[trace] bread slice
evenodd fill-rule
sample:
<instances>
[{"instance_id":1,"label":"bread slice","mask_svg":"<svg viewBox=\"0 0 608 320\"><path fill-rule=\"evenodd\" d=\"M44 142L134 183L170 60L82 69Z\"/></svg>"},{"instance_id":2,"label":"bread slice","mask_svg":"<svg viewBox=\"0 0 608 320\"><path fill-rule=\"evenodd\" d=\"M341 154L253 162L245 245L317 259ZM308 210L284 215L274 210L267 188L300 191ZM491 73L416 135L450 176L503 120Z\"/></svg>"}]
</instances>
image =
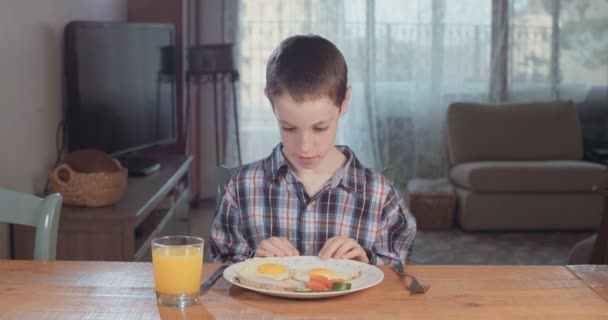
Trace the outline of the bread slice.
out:
<instances>
[{"instance_id":1,"label":"bread slice","mask_svg":"<svg viewBox=\"0 0 608 320\"><path fill-rule=\"evenodd\" d=\"M285 281L281 281L267 278L259 276L247 276L239 275L235 278L244 285L260 289L278 291L288 291L292 292L299 288L299 286L291 282Z\"/></svg>"}]
</instances>

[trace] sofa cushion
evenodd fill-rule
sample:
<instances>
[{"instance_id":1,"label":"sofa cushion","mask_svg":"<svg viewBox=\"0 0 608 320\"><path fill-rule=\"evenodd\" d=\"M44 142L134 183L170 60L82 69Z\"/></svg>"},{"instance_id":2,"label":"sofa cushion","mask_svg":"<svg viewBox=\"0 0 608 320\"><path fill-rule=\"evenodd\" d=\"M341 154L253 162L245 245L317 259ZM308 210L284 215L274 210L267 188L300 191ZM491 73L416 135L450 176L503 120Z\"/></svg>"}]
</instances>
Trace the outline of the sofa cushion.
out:
<instances>
[{"instance_id":1,"label":"sofa cushion","mask_svg":"<svg viewBox=\"0 0 608 320\"><path fill-rule=\"evenodd\" d=\"M604 206L604 197L598 194L588 193L544 193L540 194L522 193L473 193L461 188L456 188L459 205L456 221L466 231L499 230L511 230L515 231L536 230L586 230L597 229L601 219Z\"/></svg>"},{"instance_id":2,"label":"sofa cushion","mask_svg":"<svg viewBox=\"0 0 608 320\"><path fill-rule=\"evenodd\" d=\"M450 178L456 185L474 192L487 193L534 193L587 192L594 190L606 188L608 171L606 166L592 162L568 160L555 160L553 161L489 161L464 163L454 166L450 171Z\"/></svg>"},{"instance_id":3,"label":"sofa cushion","mask_svg":"<svg viewBox=\"0 0 608 320\"><path fill-rule=\"evenodd\" d=\"M527 104L493 104L455 103L450 106L447 113L447 142L450 164L454 165L465 162L478 161L499 161L510 160L519 161L554 160L581 160L583 156L581 129L576 108L572 102L539 102Z\"/></svg>"}]
</instances>

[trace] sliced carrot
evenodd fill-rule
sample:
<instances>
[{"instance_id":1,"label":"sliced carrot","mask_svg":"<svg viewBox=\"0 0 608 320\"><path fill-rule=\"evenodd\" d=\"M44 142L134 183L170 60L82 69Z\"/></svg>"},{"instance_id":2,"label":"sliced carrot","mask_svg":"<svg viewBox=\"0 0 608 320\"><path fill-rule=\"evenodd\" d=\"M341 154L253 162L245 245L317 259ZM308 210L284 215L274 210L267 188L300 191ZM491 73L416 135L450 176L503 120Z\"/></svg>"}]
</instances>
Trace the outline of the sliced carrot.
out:
<instances>
[{"instance_id":1,"label":"sliced carrot","mask_svg":"<svg viewBox=\"0 0 608 320\"><path fill-rule=\"evenodd\" d=\"M323 276L317 276L313 275L311 276L310 277L310 282L315 282L322 283L327 289L328 290L332 288L333 282L328 279L327 277Z\"/></svg>"},{"instance_id":2,"label":"sliced carrot","mask_svg":"<svg viewBox=\"0 0 608 320\"><path fill-rule=\"evenodd\" d=\"M309 276L311 282L324 282L328 281L328 278L324 276L312 275Z\"/></svg>"},{"instance_id":3,"label":"sliced carrot","mask_svg":"<svg viewBox=\"0 0 608 320\"><path fill-rule=\"evenodd\" d=\"M314 282L313 281L305 283L305 287L310 289L315 292L320 291L324 291L330 289L326 287L324 283L320 282Z\"/></svg>"}]
</instances>

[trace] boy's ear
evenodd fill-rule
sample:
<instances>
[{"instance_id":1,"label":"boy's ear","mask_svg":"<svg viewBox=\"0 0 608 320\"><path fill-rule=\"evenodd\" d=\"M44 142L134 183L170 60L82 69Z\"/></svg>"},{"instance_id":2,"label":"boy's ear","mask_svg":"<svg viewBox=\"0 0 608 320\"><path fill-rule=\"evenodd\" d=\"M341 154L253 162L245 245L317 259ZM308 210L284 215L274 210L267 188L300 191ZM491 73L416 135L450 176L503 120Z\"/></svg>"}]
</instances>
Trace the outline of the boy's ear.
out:
<instances>
[{"instance_id":1,"label":"boy's ear","mask_svg":"<svg viewBox=\"0 0 608 320\"><path fill-rule=\"evenodd\" d=\"M350 100L351 93L352 87L350 86L348 86L345 95L345 97L340 107L340 116L342 116L347 112Z\"/></svg>"}]
</instances>

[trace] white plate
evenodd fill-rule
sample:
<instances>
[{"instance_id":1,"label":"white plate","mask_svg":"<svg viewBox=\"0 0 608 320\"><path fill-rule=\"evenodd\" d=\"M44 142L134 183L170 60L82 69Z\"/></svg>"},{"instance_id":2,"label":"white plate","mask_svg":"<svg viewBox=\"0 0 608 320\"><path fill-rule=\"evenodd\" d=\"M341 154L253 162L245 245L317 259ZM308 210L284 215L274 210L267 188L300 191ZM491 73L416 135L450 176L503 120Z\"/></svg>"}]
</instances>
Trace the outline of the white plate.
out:
<instances>
[{"instance_id":1,"label":"white plate","mask_svg":"<svg viewBox=\"0 0 608 320\"><path fill-rule=\"evenodd\" d=\"M349 272L361 271L361 276L356 279L349 281L352 286L351 290L323 292L290 292L260 289L242 284L236 280L237 275L234 269L242 262L231 265L223 272L223 277L232 284L240 287L273 296L302 299L326 298L343 295L362 290L375 286L383 280L384 276L383 272L375 266L352 260L346 260L334 259L322 260L315 256L294 256L292 257L283 257L263 258L269 262L275 262L282 263L294 269L302 271L318 267L329 267L338 270L349 270Z\"/></svg>"}]
</instances>

